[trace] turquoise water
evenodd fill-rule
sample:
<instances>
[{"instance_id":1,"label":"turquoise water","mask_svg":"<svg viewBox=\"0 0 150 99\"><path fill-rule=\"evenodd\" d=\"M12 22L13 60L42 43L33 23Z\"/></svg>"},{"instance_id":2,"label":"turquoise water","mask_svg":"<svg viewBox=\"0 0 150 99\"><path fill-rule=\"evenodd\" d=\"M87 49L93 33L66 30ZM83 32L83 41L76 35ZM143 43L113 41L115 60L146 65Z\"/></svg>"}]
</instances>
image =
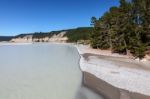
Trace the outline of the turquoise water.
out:
<instances>
[{"instance_id":1,"label":"turquoise water","mask_svg":"<svg viewBox=\"0 0 150 99\"><path fill-rule=\"evenodd\" d=\"M79 58L80 58L76 49L72 46L65 45L47 44L33 44L29 45L12 45L0 46L0 99L101 99L101 97L97 94L82 86L82 74L79 68Z\"/></svg>"}]
</instances>

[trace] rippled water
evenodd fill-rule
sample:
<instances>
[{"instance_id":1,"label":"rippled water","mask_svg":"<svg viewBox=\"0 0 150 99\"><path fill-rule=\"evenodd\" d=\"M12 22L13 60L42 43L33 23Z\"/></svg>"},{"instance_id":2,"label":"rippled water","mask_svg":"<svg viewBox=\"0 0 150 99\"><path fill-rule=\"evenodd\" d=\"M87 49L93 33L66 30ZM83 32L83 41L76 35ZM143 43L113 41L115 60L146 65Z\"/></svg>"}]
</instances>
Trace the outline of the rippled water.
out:
<instances>
[{"instance_id":1,"label":"rippled water","mask_svg":"<svg viewBox=\"0 0 150 99\"><path fill-rule=\"evenodd\" d=\"M14 45L0 46L0 99L102 99L99 95L86 88L82 86L82 74L79 68L79 64L78 63L80 58L77 51L74 47L66 45L44 44L33 44L31 45Z\"/></svg>"}]
</instances>

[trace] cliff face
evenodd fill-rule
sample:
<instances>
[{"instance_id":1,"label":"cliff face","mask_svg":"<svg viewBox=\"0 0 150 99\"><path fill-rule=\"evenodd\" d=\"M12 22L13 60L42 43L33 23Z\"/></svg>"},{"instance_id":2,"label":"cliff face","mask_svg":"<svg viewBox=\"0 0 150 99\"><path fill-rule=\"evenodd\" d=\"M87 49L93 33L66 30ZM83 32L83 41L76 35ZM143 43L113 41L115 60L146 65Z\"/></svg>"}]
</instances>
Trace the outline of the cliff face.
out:
<instances>
[{"instance_id":1,"label":"cliff face","mask_svg":"<svg viewBox=\"0 0 150 99\"><path fill-rule=\"evenodd\" d=\"M50 36L45 36L41 37L43 36L39 37L33 37L33 34L29 35L26 35L22 37L19 37L19 36L10 40L12 42L21 43L36 42L65 42L69 39L63 35L67 34L65 33L67 32L59 32L61 33L53 34Z\"/></svg>"},{"instance_id":2,"label":"cliff face","mask_svg":"<svg viewBox=\"0 0 150 99\"><path fill-rule=\"evenodd\" d=\"M23 37L20 37L14 38L9 41L13 42L20 43L28 42L32 42L32 35L27 35Z\"/></svg>"},{"instance_id":3,"label":"cliff face","mask_svg":"<svg viewBox=\"0 0 150 99\"><path fill-rule=\"evenodd\" d=\"M62 32L58 34L55 34L47 41L52 42L67 42L68 38L64 36L66 33L67 32Z\"/></svg>"},{"instance_id":4,"label":"cliff face","mask_svg":"<svg viewBox=\"0 0 150 99\"><path fill-rule=\"evenodd\" d=\"M146 54L145 58L150 61L150 54Z\"/></svg>"}]
</instances>

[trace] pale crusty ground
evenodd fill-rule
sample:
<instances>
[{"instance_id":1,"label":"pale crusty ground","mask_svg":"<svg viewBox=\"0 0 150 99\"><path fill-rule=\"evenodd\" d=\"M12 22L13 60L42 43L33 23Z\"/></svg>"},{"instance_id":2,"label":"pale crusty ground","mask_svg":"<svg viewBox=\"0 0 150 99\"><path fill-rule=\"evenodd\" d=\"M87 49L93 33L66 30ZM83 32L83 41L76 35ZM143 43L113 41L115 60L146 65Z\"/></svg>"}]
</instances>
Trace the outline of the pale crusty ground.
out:
<instances>
[{"instance_id":1,"label":"pale crusty ground","mask_svg":"<svg viewBox=\"0 0 150 99\"><path fill-rule=\"evenodd\" d=\"M77 45L76 46L81 56L80 62L80 66L83 72L84 71L90 73L101 79L118 88L124 89L129 91L132 92L140 93L141 94L150 96L150 62L146 60L147 61L139 61L132 59L128 58L128 56L116 54L111 54L111 52L109 51L96 50L92 49L89 46Z\"/></svg>"}]
</instances>

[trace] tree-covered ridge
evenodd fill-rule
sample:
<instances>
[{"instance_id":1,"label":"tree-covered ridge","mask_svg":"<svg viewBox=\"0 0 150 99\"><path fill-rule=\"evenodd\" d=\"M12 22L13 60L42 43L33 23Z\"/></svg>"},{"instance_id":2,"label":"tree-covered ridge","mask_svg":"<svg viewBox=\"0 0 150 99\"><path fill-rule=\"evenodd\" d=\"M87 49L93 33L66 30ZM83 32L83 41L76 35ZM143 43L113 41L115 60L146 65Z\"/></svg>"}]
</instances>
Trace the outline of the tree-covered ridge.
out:
<instances>
[{"instance_id":1,"label":"tree-covered ridge","mask_svg":"<svg viewBox=\"0 0 150 99\"><path fill-rule=\"evenodd\" d=\"M28 35L33 35L35 33L27 33L23 34L20 34L13 37L14 38L23 38Z\"/></svg>"},{"instance_id":2,"label":"tree-covered ridge","mask_svg":"<svg viewBox=\"0 0 150 99\"><path fill-rule=\"evenodd\" d=\"M89 40L90 38L90 34L92 31L92 27L81 27L83 28L72 29L68 30L65 35L67 38L68 36L68 42L77 42L81 40Z\"/></svg>"},{"instance_id":3,"label":"tree-covered ridge","mask_svg":"<svg viewBox=\"0 0 150 99\"><path fill-rule=\"evenodd\" d=\"M110 49L114 52L117 52L126 54L130 51L134 56L142 58L145 54L145 52L150 50L150 0L131 0L130 2L125 0L120 0L120 6L118 7L111 7L108 12L106 12L103 16L98 19L94 17L93 16L91 22L94 27L93 31L90 36L91 38L91 46L94 48L106 49Z\"/></svg>"},{"instance_id":4,"label":"tree-covered ridge","mask_svg":"<svg viewBox=\"0 0 150 99\"><path fill-rule=\"evenodd\" d=\"M32 34L33 36L33 38L42 38L49 37L49 38L53 36L53 35L57 35L62 32L66 32L64 36L65 37L69 38L68 39L67 43L68 42L77 42L81 40L89 40L90 36L90 32L91 33L93 28L91 27L78 27L80 28L71 29L56 31L55 31L44 33L40 32L40 33L37 32Z\"/></svg>"},{"instance_id":5,"label":"tree-covered ridge","mask_svg":"<svg viewBox=\"0 0 150 99\"><path fill-rule=\"evenodd\" d=\"M33 40L34 39L39 39L46 38L46 37L50 38L55 35L57 35L62 32L66 32L67 33L63 36L68 38L68 42L77 42L81 40L89 40L90 36L90 32L91 33L93 28L91 27L79 27L81 28L70 29L57 31L45 32L40 32L30 33L20 34L13 37L9 37L5 38L7 37L4 38L0 37L0 41L3 41L4 39L8 41L9 41L14 38L23 38L27 36L31 36Z\"/></svg>"}]
</instances>

